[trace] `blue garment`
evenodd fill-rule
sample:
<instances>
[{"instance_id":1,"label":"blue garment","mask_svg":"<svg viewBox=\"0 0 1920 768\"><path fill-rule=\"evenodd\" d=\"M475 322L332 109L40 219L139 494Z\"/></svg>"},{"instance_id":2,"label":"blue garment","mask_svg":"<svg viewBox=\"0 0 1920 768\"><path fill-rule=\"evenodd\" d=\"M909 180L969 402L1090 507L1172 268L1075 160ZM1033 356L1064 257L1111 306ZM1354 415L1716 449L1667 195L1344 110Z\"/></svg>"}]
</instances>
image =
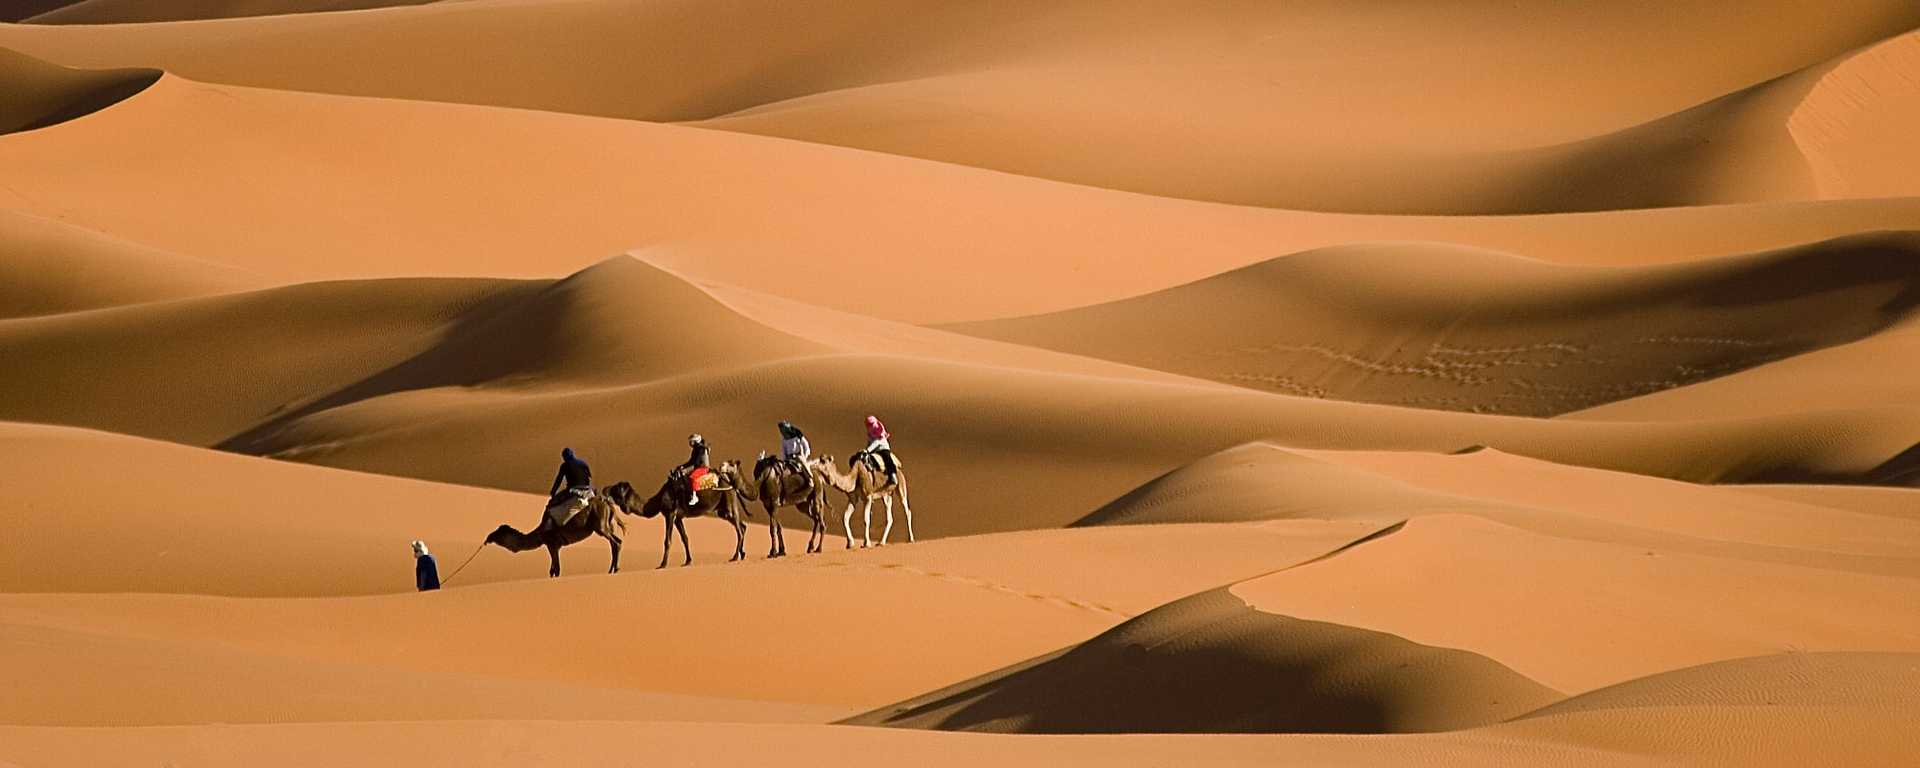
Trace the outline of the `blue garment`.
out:
<instances>
[{"instance_id":1,"label":"blue garment","mask_svg":"<svg viewBox=\"0 0 1920 768\"><path fill-rule=\"evenodd\" d=\"M430 554L417 557L416 576L417 588L421 591L437 590L441 586L434 557Z\"/></svg>"}]
</instances>

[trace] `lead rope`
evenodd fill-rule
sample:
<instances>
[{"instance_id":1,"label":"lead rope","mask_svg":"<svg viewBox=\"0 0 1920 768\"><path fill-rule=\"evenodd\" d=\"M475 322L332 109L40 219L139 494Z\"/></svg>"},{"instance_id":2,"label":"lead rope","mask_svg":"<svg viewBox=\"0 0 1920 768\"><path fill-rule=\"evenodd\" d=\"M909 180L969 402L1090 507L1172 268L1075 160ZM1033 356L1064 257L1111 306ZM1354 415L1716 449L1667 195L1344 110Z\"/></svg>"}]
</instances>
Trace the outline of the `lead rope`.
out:
<instances>
[{"instance_id":1,"label":"lead rope","mask_svg":"<svg viewBox=\"0 0 1920 768\"><path fill-rule=\"evenodd\" d=\"M480 551L484 549L487 544L483 541L477 549L451 574L440 582L443 587L450 583L453 578L457 577L462 570L477 557Z\"/></svg>"}]
</instances>

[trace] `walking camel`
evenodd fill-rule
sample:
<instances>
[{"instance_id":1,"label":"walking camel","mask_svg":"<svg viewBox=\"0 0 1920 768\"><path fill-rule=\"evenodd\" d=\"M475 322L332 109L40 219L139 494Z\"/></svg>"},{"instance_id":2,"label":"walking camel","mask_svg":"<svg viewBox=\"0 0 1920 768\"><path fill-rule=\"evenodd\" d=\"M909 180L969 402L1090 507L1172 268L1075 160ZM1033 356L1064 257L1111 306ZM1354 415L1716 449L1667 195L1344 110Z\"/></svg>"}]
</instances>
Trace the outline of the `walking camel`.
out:
<instances>
[{"instance_id":1,"label":"walking camel","mask_svg":"<svg viewBox=\"0 0 1920 768\"><path fill-rule=\"evenodd\" d=\"M549 577L558 577L561 572L559 549L597 535L608 540L611 550L611 564L607 573L618 573L622 538L626 523L618 514L642 514L634 509L639 499L628 482L620 482L604 489L590 500L586 508L577 513L564 524L556 524L544 514L537 528L524 533L504 523L487 536L482 545L496 545L515 553L546 547L550 556Z\"/></svg>"},{"instance_id":2,"label":"walking camel","mask_svg":"<svg viewBox=\"0 0 1920 768\"><path fill-rule=\"evenodd\" d=\"M783 532L776 519L777 510L791 505L810 518L813 525L805 552L812 553L822 551L825 537L824 512L826 502L825 483L815 462L808 462L808 470L812 476L811 484L802 475L783 470L785 462L779 457L762 455L756 462L751 480L741 477L738 465L732 461L723 465L722 474L731 473L730 481L746 500L760 502L767 513L770 542L769 559L786 555Z\"/></svg>"},{"instance_id":3,"label":"walking camel","mask_svg":"<svg viewBox=\"0 0 1920 768\"><path fill-rule=\"evenodd\" d=\"M874 546L870 537L872 505L875 500L882 500L885 506L886 524L879 545L887 545L893 523L893 496L897 492L905 515L909 543L914 541L912 514L907 498L904 471L896 464L895 481L889 481L884 471L873 467L860 454L850 458L849 472L841 474L833 457L829 455L822 458L817 466L821 478L826 480L829 485L847 496L848 502L843 515L843 526L847 539L847 548L852 548L851 521L854 505L858 503L863 504L863 547Z\"/></svg>"},{"instance_id":4,"label":"walking camel","mask_svg":"<svg viewBox=\"0 0 1920 768\"><path fill-rule=\"evenodd\" d=\"M697 502L693 507L685 504L684 487L687 479L676 475L663 483L658 491L641 504L638 514L646 518L663 516L664 534L662 558L657 568L666 567L674 531L678 531L685 557L682 565L691 565L692 559L684 523L685 518L710 514L732 523L736 534L736 548L729 562L746 559L744 544L745 536L744 505L736 501L736 483L729 482L733 487L702 490L697 492ZM727 461L717 472L725 479L738 476L737 463Z\"/></svg>"}]
</instances>

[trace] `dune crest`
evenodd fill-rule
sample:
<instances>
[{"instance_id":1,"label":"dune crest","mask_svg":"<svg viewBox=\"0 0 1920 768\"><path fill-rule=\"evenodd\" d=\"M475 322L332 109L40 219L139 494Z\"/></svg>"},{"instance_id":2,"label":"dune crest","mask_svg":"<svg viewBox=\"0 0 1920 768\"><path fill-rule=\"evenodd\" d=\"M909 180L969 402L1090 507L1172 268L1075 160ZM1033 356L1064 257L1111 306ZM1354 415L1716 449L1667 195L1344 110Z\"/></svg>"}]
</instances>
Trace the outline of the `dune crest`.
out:
<instances>
[{"instance_id":1,"label":"dune crest","mask_svg":"<svg viewBox=\"0 0 1920 768\"><path fill-rule=\"evenodd\" d=\"M52 314L230 292L261 287L265 279L240 270L178 256L36 216L0 209L0 319Z\"/></svg>"},{"instance_id":2,"label":"dune crest","mask_svg":"<svg viewBox=\"0 0 1920 768\"><path fill-rule=\"evenodd\" d=\"M1428 244L1357 245L1291 255L1145 296L1050 315L948 326L952 330L1292 395L1440 409L1550 416L1691 384L1871 335L1907 320L1920 300L1920 233L1861 235L1786 249L1673 266L1602 270L1566 268L1485 251Z\"/></svg>"},{"instance_id":3,"label":"dune crest","mask_svg":"<svg viewBox=\"0 0 1920 768\"><path fill-rule=\"evenodd\" d=\"M1826 72L1793 111L1786 124L1795 142L1806 156L1821 194L1830 198L1919 196L1920 150L1910 138L1920 131L1920 29L1894 38L1854 54Z\"/></svg>"},{"instance_id":4,"label":"dune crest","mask_svg":"<svg viewBox=\"0 0 1920 768\"><path fill-rule=\"evenodd\" d=\"M139 0L81 0L25 18L23 23L64 25L125 24L299 14L425 4L439 0L195 0L158 3Z\"/></svg>"},{"instance_id":5,"label":"dune crest","mask_svg":"<svg viewBox=\"0 0 1920 768\"><path fill-rule=\"evenodd\" d=\"M1739 13L1710 4L1576 8L1552 3L1461 3L1380 14L1358 7L1155 2L1121 6L1082 0L1022 8L866 1L800 10L774 1L694 6L594 0L507 2L486 1L389 8L358 14L305 14L186 25L45 26L0 31L0 42L68 64L157 63L190 78L243 85L539 109L653 121L699 121L704 126L871 150L1160 196L1293 209L1387 213L1520 213L1798 198L1812 189L1781 136L1757 143L1711 119L1648 131L1629 130L1915 28L1920 12L1897 0L1864 0L1824 9L1774 0ZM1527 89L1579 91L1583 97L1530 104L1509 97ZM91 0L41 18L84 16L90 7L134 5L126 0ZM475 57L417 56L419 46L485 52ZM248 6L297 8L314 2L256 0ZM1698 44L1706 37L1725 42L1711 57ZM1368 67L1348 66L1357 51L1368 51ZM221 4L198 0L192 7L207 13Z\"/></svg>"},{"instance_id":6,"label":"dune crest","mask_svg":"<svg viewBox=\"0 0 1920 768\"><path fill-rule=\"evenodd\" d=\"M154 69L83 70L63 67L0 47L0 136L44 128L77 119L112 106L141 92L160 79L161 71Z\"/></svg>"},{"instance_id":7,"label":"dune crest","mask_svg":"<svg viewBox=\"0 0 1920 768\"><path fill-rule=\"evenodd\" d=\"M1004 733L1406 733L1457 729L1496 722L1559 699L1561 695L1485 658L1470 653L1418 645L1393 636L1329 624L1278 617L1252 610L1223 588L1170 603L1070 649L843 721L847 724Z\"/></svg>"}]
</instances>

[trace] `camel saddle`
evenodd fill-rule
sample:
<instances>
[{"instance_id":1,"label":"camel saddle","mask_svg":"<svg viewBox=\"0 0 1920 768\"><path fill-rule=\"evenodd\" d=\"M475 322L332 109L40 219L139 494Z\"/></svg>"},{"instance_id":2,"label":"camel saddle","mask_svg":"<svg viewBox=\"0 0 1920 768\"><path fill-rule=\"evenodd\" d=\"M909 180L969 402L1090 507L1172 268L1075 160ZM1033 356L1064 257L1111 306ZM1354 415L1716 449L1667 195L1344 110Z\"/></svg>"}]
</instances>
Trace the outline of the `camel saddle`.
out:
<instances>
[{"instance_id":1,"label":"camel saddle","mask_svg":"<svg viewBox=\"0 0 1920 768\"><path fill-rule=\"evenodd\" d=\"M862 451L855 454L855 459L864 464L873 471L882 473L885 469L885 463L877 453ZM896 471L904 468L904 463L897 452L892 452L893 463Z\"/></svg>"},{"instance_id":2,"label":"camel saddle","mask_svg":"<svg viewBox=\"0 0 1920 768\"><path fill-rule=\"evenodd\" d=\"M546 517L554 526L564 526L589 506L594 494L592 489L575 487L563 490L552 498L546 509Z\"/></svg>"}]
</instances>

